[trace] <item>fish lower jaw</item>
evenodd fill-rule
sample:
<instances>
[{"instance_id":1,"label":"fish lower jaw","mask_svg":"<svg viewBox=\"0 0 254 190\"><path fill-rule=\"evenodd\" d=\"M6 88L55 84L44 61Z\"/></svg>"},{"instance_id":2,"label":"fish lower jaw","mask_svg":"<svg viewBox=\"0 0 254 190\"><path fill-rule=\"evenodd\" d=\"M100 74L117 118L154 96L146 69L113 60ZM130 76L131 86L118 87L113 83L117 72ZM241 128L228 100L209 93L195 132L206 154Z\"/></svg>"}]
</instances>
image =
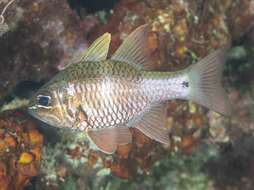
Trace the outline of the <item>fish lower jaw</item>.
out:
<instances>
[{"instance_id":1,"label":"fish lower jaw","mask_svg":"<svg viewBox=\"0 0 254 190\"><path fill-rule=\"evenodd\" d=\"M52 117L42 117L38 115L31 111L28 111L29 114L36 119L40 121L41 121L46 124L54 127L64 126L64 123L57 119L58 118ZM63 127L59 127L61 128Z\"/></svg>"}]
</instances>

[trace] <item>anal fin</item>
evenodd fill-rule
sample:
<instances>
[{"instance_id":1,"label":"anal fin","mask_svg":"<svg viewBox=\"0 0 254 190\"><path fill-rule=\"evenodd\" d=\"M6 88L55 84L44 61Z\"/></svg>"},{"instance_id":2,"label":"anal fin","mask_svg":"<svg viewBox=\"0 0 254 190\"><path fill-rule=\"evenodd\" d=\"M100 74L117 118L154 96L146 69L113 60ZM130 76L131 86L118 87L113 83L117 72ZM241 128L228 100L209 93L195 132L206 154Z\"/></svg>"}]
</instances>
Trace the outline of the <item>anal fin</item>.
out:
<instances>
[{"instance_id":1,"label":"anal fin","mask_svg":"<svg viewBox=\"0 0 254 190\"><path fill-rule=\"evenodd\" d=\"M130 132L128 128L126 126L122 127L118 126L116 127L100 129L89 129L88 128L87 133L90 139L97 147L99 149L103 152L109 154L110 154L114 153L117 147L117 145L122 145L130 143L132 141L132 137Z\"/></svg>"},{"instance_id":2,"label":"anal fin","mask_svg":"<svg viewBox=\"0 0 254 190\"><path fill-rule=\"evenodd\" d=\"M139 118L134 121L133 126L134 127L138 129L147 136L155 140L164 144L169 144L169 136L168 131L165 127L166 119L166 104L164 103L158 103L160 104L155 104L143 112L141 116L137 116Z\"/></svg>"}]
</instances>

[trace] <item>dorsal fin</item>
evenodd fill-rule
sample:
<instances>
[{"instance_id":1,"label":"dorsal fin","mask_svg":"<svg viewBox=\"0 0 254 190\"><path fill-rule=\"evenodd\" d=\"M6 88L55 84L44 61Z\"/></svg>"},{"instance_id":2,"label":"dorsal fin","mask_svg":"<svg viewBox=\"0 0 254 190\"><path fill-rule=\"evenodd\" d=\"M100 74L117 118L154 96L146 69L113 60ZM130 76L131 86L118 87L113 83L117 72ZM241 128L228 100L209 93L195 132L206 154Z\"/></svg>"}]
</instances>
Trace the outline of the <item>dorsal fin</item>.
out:
<instances>
[{"instance_id":1,"label":"dorsal fin","mask_svg":"<svg viewBox=\"0 0 254 190\"><path fill-rule=\"evenodd\" d=\"M85 51L84 55L81 60L82 61L101 61L106 60L108 52L111 39L111 35L109 33L105 33L105 34L96 39L89 48Z\"/></svg>"},{"instance_id":2,"label":"dorsal fin","mask_svg":"<svg viewBox=\"0 0 254 190\"><path fill-rule=\"evenodd\" d=\"M139 27L135 30L125 39L121 45L113 55L110 59L123 62L125 62L140 69L144 68L146 69L150 69L149 59L148 55L147 40L149 30L149 26L146 24Z\"/></svg>"},{"instance_id":3,"label":"dorsal fin","mask_svg":"<svg viewBox=\"0 0 254 190\"><path fill-rule=\"evenodd\" d=\"M166 103L156 103L158 104L151 105L151 107L146 109L136 120L128 124L128 126L132 126L138 129L147 136L155 140L164 144L169 144L169 132L170 131L165 128L166 120Z\"/></svg>"}]
</instances>

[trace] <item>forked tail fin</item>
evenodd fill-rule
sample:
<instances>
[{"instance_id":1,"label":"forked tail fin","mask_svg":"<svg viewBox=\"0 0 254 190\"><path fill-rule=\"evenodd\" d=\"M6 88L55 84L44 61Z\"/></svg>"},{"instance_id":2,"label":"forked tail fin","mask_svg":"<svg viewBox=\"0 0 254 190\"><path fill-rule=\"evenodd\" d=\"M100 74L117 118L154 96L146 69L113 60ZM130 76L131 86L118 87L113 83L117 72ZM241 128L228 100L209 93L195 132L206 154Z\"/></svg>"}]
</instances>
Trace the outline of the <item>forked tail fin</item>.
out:
<instances>
[{"instance_id":1,"label":"forked tail fin","mask_svg":"<svg viewBox=\"0 0 254 190\"><path fill-rule=\"evenodd\" d=\"M222 73L223 69L224 57L226 49L219 49L209 55L194 65L190 66L188 75L189 77L191 90L189 99L206 107L221 114L226 115L230 115L232 111L227 95L221 84Z\"/></svg>"}]
</instances>

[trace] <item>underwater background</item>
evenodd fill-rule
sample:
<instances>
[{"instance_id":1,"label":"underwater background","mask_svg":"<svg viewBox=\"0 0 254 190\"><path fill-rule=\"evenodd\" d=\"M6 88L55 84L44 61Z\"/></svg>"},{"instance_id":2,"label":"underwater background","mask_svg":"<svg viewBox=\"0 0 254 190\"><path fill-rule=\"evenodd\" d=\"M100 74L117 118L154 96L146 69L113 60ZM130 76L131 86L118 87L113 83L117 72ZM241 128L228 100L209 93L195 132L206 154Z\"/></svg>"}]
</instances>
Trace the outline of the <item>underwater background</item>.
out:
<instances>
[{"instance_id":1,"label":"underwater background","mask_svg":"<svg viewBox=\"0 0 254 190\"><path fill-rule=\"evenodd\" d=\"M151 190L155 189L170 190L254 190L254 158L254 48L254 0L107 0L0 0L0 71L0 190L95 190L99 189L112 190L124 189L137 190ZM119 146L115 154L107 155L92 147L84 133L51 127L29 116L26 111L30 96L39 88L67 65L80 59L85 49L99 36L108 31L112 34L110 54L114 52L126 36L136 28L145 23L149 24L152 31L148 39L148 48L151 53L151 59L157 70L166 71L178 70L196 62L214 50L226 45L231 45L226 57L223 83L234 109L232 117L225 117L191 102L177 100L168 102L167 119L167 127L170 131L170 146L165 146L150 139L135 129L131 130L134 140L131 144Z\"/></svg>"}]
</instances>

